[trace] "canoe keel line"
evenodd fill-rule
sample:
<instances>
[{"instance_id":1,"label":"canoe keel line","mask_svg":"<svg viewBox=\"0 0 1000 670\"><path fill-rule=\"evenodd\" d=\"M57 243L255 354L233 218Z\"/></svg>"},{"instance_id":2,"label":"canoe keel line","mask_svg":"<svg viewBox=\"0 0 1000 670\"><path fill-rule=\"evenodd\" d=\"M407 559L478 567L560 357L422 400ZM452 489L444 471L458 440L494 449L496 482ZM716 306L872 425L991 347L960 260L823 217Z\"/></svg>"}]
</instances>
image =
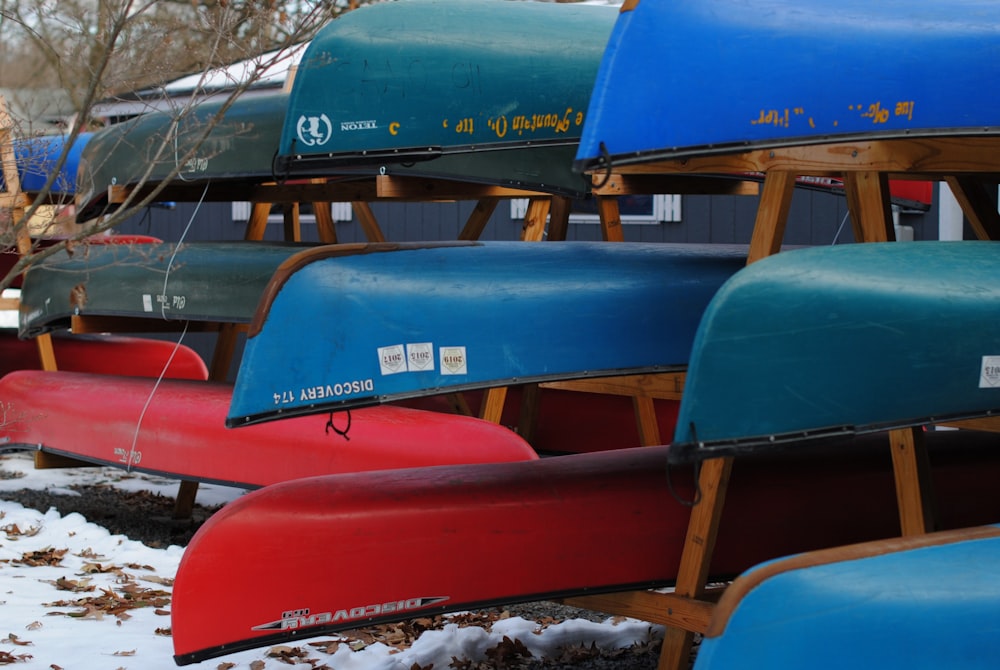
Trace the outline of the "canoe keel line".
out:
<instances>
[{"instance_id":1,"label":"canoe keel line","mask_svg":"<svg viewBox=\"0 0 1000 670\"><path fill-rule=\"evenodd\" d=\"M695 496L689 467L667 471L667 447L644 447L518 462L447 466L314 477L266 487L242 497L213 516L192 539L179 567L173 591L172 622L175 660L182 665L247 649L432 613L670 584L676 577L690 510L681 501ZM830 449L747 457L733 474L711 570L713 577L731 577L759 562L793 553L898 535L891 462L881 435L833 444ZM1000 513L1000 500L988 494L1000 468L1000 456L990 435L952 431L927 436L942 501L941 518L945 528L982 523ZM264 573L270 588L242 607L222 609ZM504 565L484 576L484 565Z\"/></svg>"}]
</instances>

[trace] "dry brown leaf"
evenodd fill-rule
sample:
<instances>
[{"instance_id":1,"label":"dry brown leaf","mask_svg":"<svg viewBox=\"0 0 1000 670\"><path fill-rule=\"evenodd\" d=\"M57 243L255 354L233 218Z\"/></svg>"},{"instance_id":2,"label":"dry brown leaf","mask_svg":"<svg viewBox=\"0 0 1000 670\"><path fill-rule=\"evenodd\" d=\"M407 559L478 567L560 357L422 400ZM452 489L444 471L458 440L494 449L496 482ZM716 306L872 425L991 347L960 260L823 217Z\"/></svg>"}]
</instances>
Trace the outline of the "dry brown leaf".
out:
<instances>
[{"instance_id":1,"label":"dry brown leaf","mask_svg":"<svg viewBox=\"0 0 1000 670\"><path fill-rule=\"evenodd\" d=\"M126 651L117 651L112 654L114 656L126 656L128 657L136 655L136 649Z\"/></svg>"},{"instance_id":2,"label":"dry brown leaf","mask_svg":"<svg viewBox=\"0 0 1000 670\"><path fill-rule=\"evenodd\" d=\"M259 660L255 660L250 663L250 670L262 670L266 667L264 662Z\"/></svg>"},{"instance_id":3,"label":"dry brown leaf","mask_svg":"<svg viewBox=\"0 0 1000 670\"><path fill-rule=\"evenodd\" d=\"M17 646L30 646L34 643L24 640L20 640L17 635L12 634L8 634L8 636L0 641L0 642L5 643L13 644Z\"/></svg>"},{"instance_id":4,"label":"dry brown leaf","mask_svg":"<svg viewBox=\"0 0 1000 670\"><path fill-rule=\"evenodd\" d=\"M37 630L42 628L43 624L38 621L34 621L26 626L26 629L30 631L33 630Z\"/></svg>"},{"instance_id":5,"label":"dry brown leaf","mask_svg":"<svg viewBox=\"0 0 1000 670\"><path fill-rule=\"evenodd\" d=\"M0 650L0 665L5 664L11 664L19 662L26 662L33 658L33 655L25 654L16 655L9 652Z\"/></svg>"},{"instance_id":6,"label":"dry brown leaf","mask_svg":"<svg viewBox=\"0 0 1000 670\"><path fill-rule=\"evenodd\" d=\"M172 629L168 627L166 628L156 628L153 634L161 636L168 637L172 636Z\"/></svg>"},{"instance_id":7,"label":"dry brown leaf","mask_svg":"<svg viewBox=\"0 0 1000 670\"><path fill-rule=\"evenodd\" d=\"M64 549L58 550L49 547L40 550L24 553L20 559L14 559L12 563L27 565L32 567L49 566L57 566L61 564L61 560L68 550Z\"/></svg>"}]
</instances>

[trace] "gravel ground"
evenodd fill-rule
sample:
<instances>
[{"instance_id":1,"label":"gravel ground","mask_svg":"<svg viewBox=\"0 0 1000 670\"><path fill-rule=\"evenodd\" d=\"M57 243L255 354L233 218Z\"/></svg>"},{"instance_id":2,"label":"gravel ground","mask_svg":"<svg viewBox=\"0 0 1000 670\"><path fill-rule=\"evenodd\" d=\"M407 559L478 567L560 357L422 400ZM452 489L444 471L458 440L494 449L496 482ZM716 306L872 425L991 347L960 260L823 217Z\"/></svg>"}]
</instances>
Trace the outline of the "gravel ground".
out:
<instances>
[{"instance_id":1,"label":"gravel ground","mask_svg":"<svg viewBox=\"0 0 1000 670\"><path fill-rule=\"evenodd\" d=\"M126 492L110 486L97 485L78 488L79 496L57 494L31 489L0 493L1 498L44 512L53 507L64 515L75 512L115 534L121 534L155 548L165 547L173 544L185 546L198 527L216 510L196 505L192 518L187 520L173 520L174 498L146 492ZM534 659L504 659L495 663L486 661L469 670L488 670L501 667L513 670L652 670L658 666L659 642L649 648L598 653L582 650L572 658L542 661ZM549 602L536 602L505 607L503 614L498 610L486 610L483 614L521 616L529 620L544 621L586 618L600 622L610 615L565 606Z\"/></svg>"}]
</instances>

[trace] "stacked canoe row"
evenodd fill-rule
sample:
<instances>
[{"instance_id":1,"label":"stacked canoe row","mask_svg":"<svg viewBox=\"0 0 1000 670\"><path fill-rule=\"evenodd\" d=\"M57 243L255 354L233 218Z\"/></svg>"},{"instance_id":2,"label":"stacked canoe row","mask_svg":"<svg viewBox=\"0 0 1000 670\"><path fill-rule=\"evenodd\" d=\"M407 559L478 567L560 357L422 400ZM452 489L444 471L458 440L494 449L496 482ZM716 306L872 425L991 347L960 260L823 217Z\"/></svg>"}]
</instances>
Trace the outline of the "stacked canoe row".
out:
<instances>
[{"instance_id":1,"label":"stacked canoe row","mask_svg":"<svg viewBox=\"0 0 1000 670\"><path fill-rule=\"evenodd\" d=\"M320 202L376 177L394 175L499 186L523 192L583 196L608 175L708 175L763 181L761 213L750 248L689 245L443 242L316 246L259 242L93 245L86 255L54 255L32 268L24 279L20 319L23 338L61 330L247 329L236 382L133 379L101 373L13 371L0 380L0 397L13 415L4 440L84 460L257 489L206 522L187 550L174 587L173 636L177 663L423 614L544 598L617 607L622 591L659 607L626 610L669 625L664 659L704 632L699 668L738 667L749 659L777 667L942 664L943 646L910 650L911 640L973 638L975 658L996 658L996 582L980 568L997 554L999 456L992 431L922 429L929 425L991 418L1000 408L1000 337L991 326L1000 298L998 242L877 243L891 232L889 178L948 180L981 230L992 229L974 180L996 180L997 106L990 77L1000 12L988 3L840 3L834 32L822 10L788 2L629 2L617 15L603 6L410 0L362 8L331 23L307 49L290 94L234 108L198 148L200 122L185 126L152 114L88 138L76 191L83 219L116 207L115 184L141 197L148 185L129 180L152 165L153 183L173 176L163 197L243 199L253 190L304 187ZM496 423L430 409L511 386L530 410L537 387L602 380L635 389L686 373L678 416L659 416L674 431L671 447L646 446L577 427L582 413L602 424L621 420L632 407L543 389L539 425L548 420L552 441L526 440ZM799 176L838 180L849 200L859 244L770 253L779 249L782 205ZM885 434L910 439L933 464L937 528L952 531L907 537L900 459ZM267 594L221 618L211 603L226 602L270 566L292 563L297 570L273 572ZM697 599L709 579L730 579L744 572L715 607ZM512 568L486 581L476 567L500 557ZM406 574L383 569L400 551L410 558ZM844 81L816 77L816 68L832 62ZM332 552L331 537L352 537L351 552ZM202 121L219 109L206 104L190 117ZM671 584L676 595L643 590ZM538 459L537 451L579 452Z\"/></svg>"}]
</instances>

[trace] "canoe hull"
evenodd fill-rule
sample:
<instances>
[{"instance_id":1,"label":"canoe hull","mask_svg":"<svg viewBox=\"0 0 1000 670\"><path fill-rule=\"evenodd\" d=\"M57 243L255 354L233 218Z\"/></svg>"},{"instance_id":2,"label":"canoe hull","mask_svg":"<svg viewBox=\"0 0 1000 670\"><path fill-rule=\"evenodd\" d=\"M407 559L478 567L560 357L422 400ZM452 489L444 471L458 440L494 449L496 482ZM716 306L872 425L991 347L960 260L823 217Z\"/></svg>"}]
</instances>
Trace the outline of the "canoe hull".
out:
<instances>
[{"instance_id":1,"label":"canoe hull","mask_svg":"<svg viewBox=\"0 0 1000 670\"><path fill-rule=\"evenodd\" d=\"M996 54L1000 7L988 0L910 2L899 0L874 4L860 0L838 3L835 11L821 3L804 4L793 0L720 0L702 1L642 0L620 14L602 60L575 164L581 169L623 164L749 149L843 141L939 135L1000 134L995 81L1000 72ZM653 82L646 64L657 63Z\"/></svg>"},{"instance_id":2,"label":"canoe hull","mask_svg":"<svg viewBox=\"0 0 1000 670\"><path fill-rule=\"evenodd\" d=\"M748 657L761 667L784 669L808 667L822 670L848 667L963 668L991 668L1000 651L995 622L1000 596L994 568L1000 558L1000 526L988 526L846 547L789 558L758 568L739 578L723 597L708 633L700 646L694 669L699 670L744 667ZM963 640L958 649L953 642Z\"/></svg>"},{"instance_id":3,"label":"canoe hull","mask_svg":"<svg viewBox=\"0 0 1000 670\"><path fill-rule=\"evenodd\" d=\"M72 316L96 316L127 317L176 321L202 321L232 323L249 323L270 278L283 261L311 245L290 243L232 242L198 242L182 244L105 244L88 246L86 253L57 253L34 265L23 281L19 322L20 337L30 337L56 329L69 328Z\"/></svg>"},{"instance_id":4,"label":"canoe hull","mask_svg":"<svg viewBox=\"0 0 1000 670\"><path fill-rule=\"evenodd\" d=\"M110 187L155 187L176 170L177 174L158 196L160 200L215 200L214 189L223 189L222 199L234 199L229 184L253 184L273 181L272 163L278 144L287 104L287 93L237 99L213 128L208 131L208 125L219 112L224 101L212 101L198 104L187 110L148 113L132 120L110 126L94 134L81 154L76 201L79 221L90 220L118 206L107 201ZM193 148L195 152L183 164L179 163Z\"/></svg>"},{"instance_id":5,"label":"canoe hull","mask_svg":"<svg viewBox=\"0 0 1000 670\"><path fill-rule=\"evenodd\" d=\"M20 186L22 192L34 195L39 194L45 187L51 175L53 181L49 186L49 199L54 202L66 202L71 200L76 191L77 172L83 151L93 134L89 133L80 133L66 152L67 135L48 135L14 141L13 145L19 172ZM64 151L66 156L61 168L53 174ZM0 175L0 187L5 187L2 175Z\"/></svg>"},{"instance_id":6,"label":"canoe hull","mask_svg":"<svg viewBox=\"0 0 1000 670\"><path fill-rule=\"evenodd\" d=\"M919 242L859 244L788 251L763 259L740 272L718 292L705 314L696 338L674 438L672 457L696 459L766 448L807 435L817 436L878 430L984 416L1000 411L1000 380L996 363L1000 358L1000 335L992 325L1000 300L1000 244L993 242Z\"/></svg>"},{"instance_id":7,"label":"canoe hull","mask_svg":"<svg viewBox=\"0 0 1000 670\"><path fill-rule=\"evenodd\" d=\"M477 463L537 459L532 448L508 428L476 419L396 407L375 407L327 417L306 417L232 432L224 427L224 415L229 403L231 387L222 384L164 380L154 387L154 380L63 372L21 371L0 378L0 392L9 419L0 429L0 437L7 446L21 445L90 462L183 479L252 488L315 475L458 463Z\"/></svg>"},{"instance_id":8,"label":"canoe hull","mask_svg":"<svg viewBox=\"0 0 1000 670\"><path fill-rule=\"evenodd\" d=\"M199 354L189 347L162 340L112 335L77 335L53 338L52 343L58 369L66 371L156 378L163 374L166 378L199 380L206 380L208 376L207 366ZM17 370L40 370L41 366L37 342L18 339L13 332L0 332L0 377Z\"/></svg>"},{"instance_id":9,"label":"canoe hull","mask_svg":"<svg viewBox=\"0 0 1000 670\"><path fill-rule=\"evenodd\" d=\"M556 379L672 370L686 365L695 328L704 307L721 283L745 264L745 247L714 245L673 245L491 242L414 245L363 245L353 249L326 247L291 258L275 276L252 324L236 383L228 424L236 426L288 416L454 391Z\"/></svg>"},{"instance_id":10,"label":"canoe hull","mask_svg":"<svg viewBox=\"0 0 1000 670\"><path fill-rule=\"evenodd\" d=\"M312 41L297 69L276 165L279 174L311 176L356 171L373 174L376 170L513 186L579 195L588 190L583 179L570 170L597 68L616 13L613 7L444 0L366 6L330 22Z\"/></svg>"},{"instance_id":11,"label":"canoe hull","mask_svg":"<svg viewBox=\"0 0 1000 670\"><path fill-rule=\"evenodd\" d=\"M255 647L431 613L669 583L675 578L690 511L682 502L694 494L687 469L665 471L668 447L648 447L503 464L453 466L312 478L252 491L213 516L191 540L179 567L173 592L172 623L175 659L182 664ZM761 561L796 552L899 535L890 456L882 437L842 443L828 452L769 459L752 457L740 462L731 481L711 573L731 576ZM990 495L1000 463L992 436L940 432L929 439L941 496L944 528L977 523L1000 512L996 497ZM266 570L270 584L248 606L219 612L219 603L229 603Z\"/></svg>"}]
</instances>

